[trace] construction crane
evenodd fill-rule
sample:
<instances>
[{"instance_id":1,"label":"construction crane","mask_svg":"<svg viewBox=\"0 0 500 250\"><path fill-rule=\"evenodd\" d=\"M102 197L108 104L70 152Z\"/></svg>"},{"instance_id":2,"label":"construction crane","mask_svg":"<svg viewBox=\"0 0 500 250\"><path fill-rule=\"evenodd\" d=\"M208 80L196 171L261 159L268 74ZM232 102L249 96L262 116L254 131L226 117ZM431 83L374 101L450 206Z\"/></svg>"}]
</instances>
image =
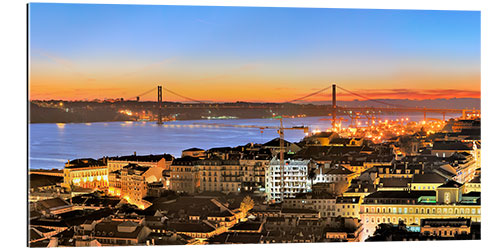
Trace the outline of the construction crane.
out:
<instances>
[{"instance_id":1,"label":"construction crane","mask_svg":"<svg viewBox=\"0 0 500 250\"><path fill-rule=\"evenodd\" d=\"M285 152L284 143L284 130L303 130L307 135L309 131L309 127L304 126L284 127L283 122L282 116L275 116L274 119L280 119L280 127L274 126L266 126L246 125L242 125L220 124L211 124L208 126L221 127L226 127L249 128L256 128L261 130L262 133L264 129L276 129L279 135L280 143L280 168L281 190L281 199L284 200L284 150ZM207 125L202 123L195 123L195 125Z\"/></svg>"},{"instance_id":2,"label":"construction crane","mask_svg":"<svg viewBox=\"0 0 500 250\"><path fill-rule=\"evenodd\" d=\"M284 130L302 130L305 132L304 133L308 134L309 128L304 126L287 128L283 127L283 123L281 115L275 118L280 120L280 126L278 130L277 130L279 134L280 138L280 163L281 193L281 202L283 202L285 197L284 194L284 186L285 188L284 181Z\"/></svg>"}]
</instances>

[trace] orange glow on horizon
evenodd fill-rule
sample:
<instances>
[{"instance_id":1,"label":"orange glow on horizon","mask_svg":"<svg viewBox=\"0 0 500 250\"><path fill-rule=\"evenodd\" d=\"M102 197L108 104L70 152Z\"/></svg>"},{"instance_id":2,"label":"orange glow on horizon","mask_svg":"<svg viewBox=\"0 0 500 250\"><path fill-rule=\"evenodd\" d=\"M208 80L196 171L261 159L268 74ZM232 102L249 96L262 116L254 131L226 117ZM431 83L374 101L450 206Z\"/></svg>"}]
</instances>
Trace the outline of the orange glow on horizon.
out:
<instances>
[{"instance_id":1,"label":"orange glow on horizon","mask_svg":"<svg viewBox=\"0 0 500 250\"><path fill-rule=\"evenodd\" d=\"M293 72L285 72L281 69L271 73L258 71L261 68L241 67L224 74L218 73L222 69L216 68L211 72L212 66L207 66L207 70L199 66L195 72L190 72L184 68L169 69L165 72L157 70L127 74L126 70L113 68L109 70L89 68L91 66L72 67L71 70L48 64L32 62L29 87L30 95L30 100L75 100L114 99L121 98L133 100L139 94L160 85L182 95L205 102L234 102L238 101L255 102L284 102L299 98L324 88L335 82L339 86L372 99L408 99L415 100L448 98L480 98L480 73L470 73L456 74L452 72L446 74L428 73L408 73L391 76L355 76L333 79L329 76L317 76L311 71L299 77ZM304 102L331 101L331 91L325 91L314 96L307 98ZM359 97L337 89L337 101L364 100ZM186 102L188 101L164 91L163 101ZM140 101L156 101L156 93L152 92L141 97Z\"/></svg>"}]
</instances>

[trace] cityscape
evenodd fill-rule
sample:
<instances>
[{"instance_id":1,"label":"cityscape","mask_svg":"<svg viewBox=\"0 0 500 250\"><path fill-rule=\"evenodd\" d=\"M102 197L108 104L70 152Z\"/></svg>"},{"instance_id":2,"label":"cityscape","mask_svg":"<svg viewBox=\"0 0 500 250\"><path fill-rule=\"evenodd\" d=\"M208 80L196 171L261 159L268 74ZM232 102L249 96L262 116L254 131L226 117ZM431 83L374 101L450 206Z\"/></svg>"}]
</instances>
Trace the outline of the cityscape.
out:
<instances>
[{"instance_id":1,"label":"cityscape","mask_svg":"<svg viewBox=\"0 0 500 250\"><path fill-rule=\"evenodd\" d=\"M31 59L29 102L29 184L28 247L74 247L245 244L341 242L481 240L481 123L479 61L479 11L422 11L228 7L55 4L29 4L30 53ZM330 44L322 40L340 34L345 36ZM160 35L145 32L156 27L166 28ZM463 22L463 30L449 29L458 22ZM453 47L446 44L450 38L459 40ZM324 57L331 54L339 57L326 62ZM180 37L170 38L170 31L177 31ZM170 59L158 61L163 52ZM387 44L387 36L398 41ZM372 35L371 41L358 40ZM92 15L92 22L82 25ZM373 35L373 29L384 34ZM409 45L402 49L399 42ZM335 60L347 60L345 65ZM144 42L153 37L159 40Z\"/></svg>"}]
</instances>

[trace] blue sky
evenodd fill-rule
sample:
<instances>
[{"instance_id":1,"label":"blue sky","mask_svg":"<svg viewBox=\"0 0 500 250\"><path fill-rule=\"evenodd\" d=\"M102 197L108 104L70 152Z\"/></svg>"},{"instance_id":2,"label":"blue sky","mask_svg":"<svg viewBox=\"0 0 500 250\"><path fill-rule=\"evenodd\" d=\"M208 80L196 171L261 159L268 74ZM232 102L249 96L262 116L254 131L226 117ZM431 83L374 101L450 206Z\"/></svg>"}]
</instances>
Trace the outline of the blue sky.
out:
<instances>
[{"instance_id":1,"label":"blue sky","mask_svg":"<svg viewBox=\"0 0 500 250\"><path fill-rule=\"evenodd\" d=\"M401 74L411 77L425 76L426 81L433 82L445 76L449 78L465 77L470 82L441 81L443 90L457 86L473 91L480 91L480 11L440 11L394 10L290 8L224 7L57 4L30 4L30 44L32 64L32 92L39 93L53 82L54 95L58 95L56 89L82 87L81 79L68 82L68 77L61 77L71 71L87 75L112 89L117 83L112 81L113 75L144 69L166 60L168 66L159 66L144 74L154 75L158 79L171 79L173 85L188 88L194 79L216 79L229 74L232 82L226 79L218 84L230 84L245 83L250 76L260 83L283 87L285 82L290 82L290 88L309 89L320 89L332 78L339 79L352 89L396 88L403 83L397 80ZM136 82L126 82L129 87L138 86L150 78L138 76ZM431 84L424 86L410 86L414 88L430 88Z\"/></svg>"}]
</instances>

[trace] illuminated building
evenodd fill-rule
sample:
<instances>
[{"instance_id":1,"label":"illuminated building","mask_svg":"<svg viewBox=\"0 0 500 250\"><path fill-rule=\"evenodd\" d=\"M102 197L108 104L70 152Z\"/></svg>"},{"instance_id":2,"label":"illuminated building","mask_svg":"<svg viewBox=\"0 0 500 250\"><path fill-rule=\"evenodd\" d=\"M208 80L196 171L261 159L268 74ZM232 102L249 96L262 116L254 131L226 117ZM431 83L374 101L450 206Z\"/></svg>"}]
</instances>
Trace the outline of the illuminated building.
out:
<instances>
[{"instance_id":1,"label":"illuminated building","mask_svg":"<svg viewBox=\"0 0 500 250\"><path fill-rule=\"evenodd\" d=\"M114 170L116 171L109 172L108 175L109 186L108 187L108 193L115 196L121 196L121 170Z\"/></svg>"},{"instance_id":2,"label":"illuminated building","mask_svg":"<svg viewBox=\"0 0 500 250\"><path fill-rule=\"evenodd\" d=\"M326 168L320 167L316 170L317 174L315 180L314 178L313 184L318 183L345 183L345 185L349 186L352 179L356 177L357 175L348 169L344 167L340 166L336 167L337 166L331 166L333 167Z\"/></svg>"},{"instance_id":3,"label":"illuminated building","mask_svg":"<svg viewBox=\"0 0 500 250\"><path fill-rule=\"evenodd\" d=\"M445 237L451 238L457 235L467 235L471 233L471 218L449 218L447 219L422 219L420 229L421 234L434 236Z\"/></svg>"},{"instance_id":4,"label":"illuminated building","mask_svg":"<svg viewBox=\"0 0 500 250\"><path fill-rule=\"evenodd\" d=\"M69 188L73 186L77 186L85 188L104 188L108 186L108 170L105 159L96 160L89 158L82 159L78 159L70 161L65 164L64 173L64 186Z\"/></svg>"},{"instance_id":5,"label":"illuminated building","mask_svg":"<svg viewBox=\"0 0 500 250\"><path fill-rule=\"evenodd\" d=\"M303 160L289 159L284 161L284 185L283 189L284 198L291 198L295 197L295 194L311 191L311 184L307 177L308 173L308 166L311 160ZM282 201L281 188L281 176L280 163L278 159L274 158L270 163L270 165L266 172L266 190L267 200L272 201Z\"/></svg>"},{"instance_id":6,"label":"illuminated building","mask_svg":"<svg viewBox=\"0 0 500 250\"><path fill-rule=\"evenodd\" d=\"M451 166L455 169L456 174L454 180L461 183L466 183L472 180L475 175L475 171L478 166L474 156L470 154L465 152L455 153L449 157L448 161L449 161Z\"/></svg>"},{"instance_id":7,"label":"illuminated building","mask_svg":"<svg viewBox=\"0 0 500 250\"><path fill-rule=\"evenodd\" d=\"M242 168L237 160L223 160L211 159L209 160L201 160L196 163L200 178L200 191L208 191L231 192L236 193L240 191L241 187L242 180L243 174Z\"/></svg>"},{"instance_id":8,"label":"illuminated building","mask_svg":"<svg viewBox=\"0 0 500 250\"><path fill-rule=\"evenodd\" d=\"M170 168L170 176L169 185L168 189L181 192L194 193L200 191L200 178L198 168L195 163L200 159L194 157L186 156L178 159L174 159Z\"/></svg>"},{"instance_id":9,"label":"illuminated building","mask_svg":"<svg viewBox=\"0 0 500 250\"><path fill-rule=\"evenodd\" d=\"M242 169L243 173L242 179L242 190L247 191L251 191L265 193L265 176L266 170L269 166L271 157L270 155L265 155L261 157L251 156L245 156L240 160L240 165Z\"/></svg>"},{"instance_id":10,"label":"illuminated building","mask_svg":"<svg viewBox=\"0 0 500 250\"><path fill-rule=\"evenodd\" d=\"M116 157L110 157L105 160L107 160L108 172L112 172L117 170L121 170L125 166L131 163L140 165L146 167L158 167L166 169L170 166L174 158L171 154L151 155L139 155L139 156L134 153L133 155Z\"/></svg>"},{"instance_id":11,"label":"illuminated building","mask_svg":"<svg viewBox=\"0 0 500 250\"><path fill-rule=\"evenodd\" d=\"M340 217L355 218L360 219L360 215L359 213L360 209L361 201L360 197L348 197L340 196L336 198L336 202L334 207L334 211L335 217L340 216Z\"/></svg>"},{"instance_id":12,"label":"illuminated building","mask_svg":"<svg viewBox=\"0 0 500 250\"><path fill-rule=\"evenodd\" d=\"M163 169L159 167L146 167L135 164L130 164L122 168L120 172L121 188L121 196L126 199L130 203L136 205L142 209L149 205L146 201L142 200L142 198L146 197L148 193L148 184L157 182L163 180L162 175Z\"/></svg>"},{"instance_id":13,"label":"illuminated building","mask_svg":"<svg viewBox=\"0 0 500 250\"><path fill-rule=\"evenodd\" d=\"M222 154L214 155L212 151L210 158L202 159L187 156L174 160L170 168L169 174L170 176L168 189L178 191L192 193L211 191L229 193L236 193L242 190L264 192L265 170L270 160L250 157L246 157L240 160L236 159L228 160L226 155ZM219 158L224 157L225 159Z\"/></svg>"},{"instance_id":14,"label":"illuminated building","mask_svg":"<svg viewBox=\"0 0 500 250\"><path fill-rule=\"evenodd\" d=\"M480 123L481 125L480 119L478 119L472 120L468 119L466 120L459 120L455 121L452 125L452 130L455 132L460 132L465 129L481 128L480 127Z\"/></svg>"},{"instance_id":15,"label":"illuminated building","mask_svg":"<svg viewBox=\"0 0 500 250\"><path fill-rule=\"evenodd\" d=\"M374 233L378 224L383 223L388 223L397 224L401 221L408 225L413 224L420 225L421 219L458 218L469 218L474 222L480 222L481 218L480 193L476 192L472 192L464 194L462 185L453 181L450 181L436 188L436 191L378 191L365 197L360 210L361 219L364 226L362 239L365 239Z\"/></svg>"},{"instance_id":16,"label":"illuminated building","mask_svg":"<svg viewBox=\"0 0 500 250\"><path fill-rule=\"evenodd\" d=\"M481 179L480 175L478 175L470 181L464 184L465 187L464 190L465 193L472 192L481 192Z\"/></svg>"}]
</instances>

